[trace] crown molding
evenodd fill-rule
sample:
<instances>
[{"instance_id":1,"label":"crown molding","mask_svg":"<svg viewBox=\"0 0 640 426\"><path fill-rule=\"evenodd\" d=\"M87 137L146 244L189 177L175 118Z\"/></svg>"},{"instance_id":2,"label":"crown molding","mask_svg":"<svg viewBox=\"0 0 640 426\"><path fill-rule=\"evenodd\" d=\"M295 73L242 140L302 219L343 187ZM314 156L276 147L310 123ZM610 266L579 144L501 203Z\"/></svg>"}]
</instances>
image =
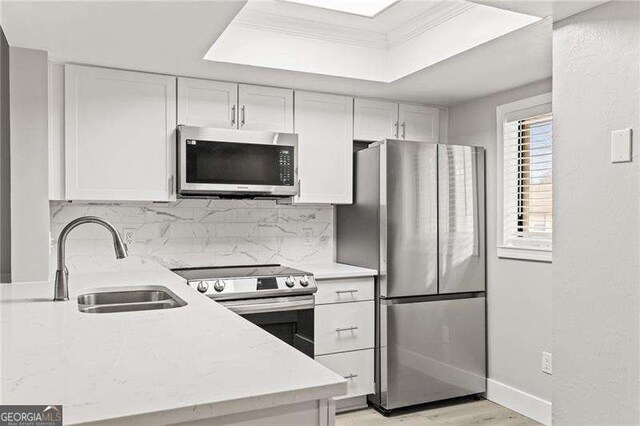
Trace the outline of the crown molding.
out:
<instances>
[{"instance_id":1,"label":"crown molding","mask_svg":"<svg viewBox=\"0 0 640 426\"><path fill-rule=\"evenodd\" d=\"M232 25L291 35L301 37L359 46L368 48L386 50L388 46L385 33L365 30L300 18L254 10L245 10L233 21Z\"/></svg>"},{"instance_id":2,"label":"crown molding","mask_svg":"<svg viewBox=\"0 0 640 426\"><path fill-rule=\"evenodd\" d=\"M373 49L388 50L407 42L431 30L464 13L476 6L476 4L464 1L443 1L394 28L387 33L367 30L274 13L258 10L243 10L236 18L231 25L299 37L352 45Z\"/></svg>"},{"instance_id":3,"label":"crown molding","mask_svg":"<svg viewBox=\"0 0 640 426\"><path fill-rule=\"evenodd\" d=\"M407 42L425 33L468 11L477 6L476 4L464 1L442 1L435 6L419 14L403 24L398 26L387 33L387 42L389 47L392 48Z\"/></svg>"}]
</instances>

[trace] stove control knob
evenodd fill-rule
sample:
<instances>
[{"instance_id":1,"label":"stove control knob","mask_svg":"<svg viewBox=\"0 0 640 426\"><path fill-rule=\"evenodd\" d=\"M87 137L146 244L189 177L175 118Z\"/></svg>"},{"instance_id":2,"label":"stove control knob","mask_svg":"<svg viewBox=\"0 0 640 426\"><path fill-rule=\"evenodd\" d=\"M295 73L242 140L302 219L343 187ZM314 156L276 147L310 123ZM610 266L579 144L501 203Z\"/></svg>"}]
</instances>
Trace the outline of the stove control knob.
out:
<instances>
[{"instance_id":1,"label":"stove control knob","mask_svg":"<svg viewBox=\"0 0 640 426\"><path fill-rule=\"evenodd\" d=\"M290 288L294 286L295 284L295 282L293 276L289 276L285 281L286 286Z\"/></svg>"},{"instance_id":2,"label":"stove control knob","mask_svg":"<svg viewBox=\"0 0 640 426\"><path fill-rule=\"evenodd\" d=\"M305 275L300 279L300 283L303 287L307 287L310 283L309 278Z\"/></svg>"},{"instance_id":3,"label":"stove control knob","mask_svg":"<svg viewBox=\"0 0 640 426\"><path fill-rule=\"evenodd\" d=\"M221 292L224 290L225 286L225 282L223 280L219 280L215 282L214 287L215 291L217 292Z\"/></svg>"},{"instance_id":4,"label":"stove control knob","mask_svg":"<svg viewBox=\"0 0 640 426\"><path fill-rule=\"evenodd\" d=\"M209 283L205 281L200 281L197 285L197 290L201 293L206 293L209 287Z\"/></svg>"}]
</instances>

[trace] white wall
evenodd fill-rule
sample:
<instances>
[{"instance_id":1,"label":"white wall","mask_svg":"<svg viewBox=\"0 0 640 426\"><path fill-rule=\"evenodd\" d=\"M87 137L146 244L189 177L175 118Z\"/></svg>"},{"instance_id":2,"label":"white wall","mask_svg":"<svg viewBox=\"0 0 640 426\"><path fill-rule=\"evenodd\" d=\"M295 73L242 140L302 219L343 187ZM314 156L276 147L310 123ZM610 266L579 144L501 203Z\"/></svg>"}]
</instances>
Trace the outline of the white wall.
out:
<instances>
[{"instance_id":1,"label":"white wall","mask_svg":"<svg viewBox=\"0 0 640 426\"><path fill-rule=\"evenodd\" d=\"M10 99L11 149L11 244L12 282L49 280L49 219L48 186L48 57L45 51L11 47L10 52Z\"/></svg>"},{"instance_id":2,"label":"white wall","mask_svg":"<svg viewBox=\"0 0 640 426\"><path fill-rule=\"evenodd\" d=\"M10 173L10 121L9 52L9 46L1 27L0 28L0 282L10 282L11 278L11 217L10 206L11 202Z\"/></svg>"},{"instance_id":3,"label":"white wall","mask_svg":"<svg viewBox=\"0 0 640 426\"><path fill-rule=\"evenodd\" d=\"M541 351L551 351L552 342L551 297L552 264L498 258L496 248L496 220L497 199L496 144L497 140L496 113L497 106L551 91L551 80L541 82L460 104L450 108L449 143L481 146L486 149L487 258L488 332L488 397L545 423L550 417L552 385L551 377L541 372Z\"/></svg>"},{"instance_id":4,"label":"white wall","mask_svg":"<svg viewBox=\"0 0 640 426\"><path fill-rule=\"evenodd\" d=\"M555 425L596 424L635 424L639 423L639 292L639 227L640 215L638 199L639 184L640 86L640 3L613 1L557 23L554 28L553 45L554 171L554 207L553 324L554 336L553 419ZM633 163L610 164L610 131L627 127L633 128L635 135Z\"/></svg>"}]
</instances>

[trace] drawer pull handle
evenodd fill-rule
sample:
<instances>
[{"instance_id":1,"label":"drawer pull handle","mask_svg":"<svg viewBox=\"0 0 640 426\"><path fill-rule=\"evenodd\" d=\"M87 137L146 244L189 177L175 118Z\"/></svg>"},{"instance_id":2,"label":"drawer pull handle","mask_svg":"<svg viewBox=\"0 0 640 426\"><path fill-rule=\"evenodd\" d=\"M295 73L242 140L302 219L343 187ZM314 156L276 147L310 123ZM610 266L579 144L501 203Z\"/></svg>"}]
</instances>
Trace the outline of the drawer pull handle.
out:
<instances>
[{"instance_id":1,"label":"drawer pull handle","mask_svg":"<svg viewBox=\"0 0 640 426\"><path fill-rule=\"evenodd\" d=\"M353 373L349 374L346 376L342 376L346 379L351 379L356 378L359 376L356 374L351 374Z\"/></svg>"},{"instance_id":2,"label":"drawer pull handle","mask_svg":"<svg viewBox=\"0 0 640 426\"><path fill-rule=\"evenodd\" d=\"M334 329L339 333L339 332L348 331L353 331L358 330L358 327L356 326L349 326L351 327L339 328Z\"/></svg>"},{"instance_id":3,"label":"drawer pull handle","mask_svg":"<svg viewBox=\"0 0 640 426\"><path fill-rule=\"evenodd\" d=\"M353 294L351 293L356 293L359 291L356 289L352 289L350 290L336 290L335 293L339 295L344 293L348 293Z\"/></svg>"}]
</instances>

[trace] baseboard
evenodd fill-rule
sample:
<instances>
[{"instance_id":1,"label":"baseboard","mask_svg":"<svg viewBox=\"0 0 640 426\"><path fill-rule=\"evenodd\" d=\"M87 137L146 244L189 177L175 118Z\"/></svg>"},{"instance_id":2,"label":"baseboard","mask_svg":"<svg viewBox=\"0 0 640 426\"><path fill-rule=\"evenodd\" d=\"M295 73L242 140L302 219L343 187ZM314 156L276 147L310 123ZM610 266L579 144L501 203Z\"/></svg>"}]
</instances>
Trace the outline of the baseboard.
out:
<instances>
[{"instance_id":1,"label":"baseboard","mask_svg":"<svg viewBox=\"0 0 640 426\"><path fill-rule=\"evenodd\" d=\"M348 398L335 399L335 405L336 413L340 413L365 408L368 406L367 403L366 395L361 396L353 397Z\"/></svg>"},{"instance_id":2,"label":"baseboard","mask_svg":"<svg viewBox=\"0 0 640 426\"><path fill-rule=\"evenodd\" d=\"M521 414L541 423L545 425L551 425L552 415L552 403L492 379L487 379L487 399Z\"/></svg>"}]
</instances>

